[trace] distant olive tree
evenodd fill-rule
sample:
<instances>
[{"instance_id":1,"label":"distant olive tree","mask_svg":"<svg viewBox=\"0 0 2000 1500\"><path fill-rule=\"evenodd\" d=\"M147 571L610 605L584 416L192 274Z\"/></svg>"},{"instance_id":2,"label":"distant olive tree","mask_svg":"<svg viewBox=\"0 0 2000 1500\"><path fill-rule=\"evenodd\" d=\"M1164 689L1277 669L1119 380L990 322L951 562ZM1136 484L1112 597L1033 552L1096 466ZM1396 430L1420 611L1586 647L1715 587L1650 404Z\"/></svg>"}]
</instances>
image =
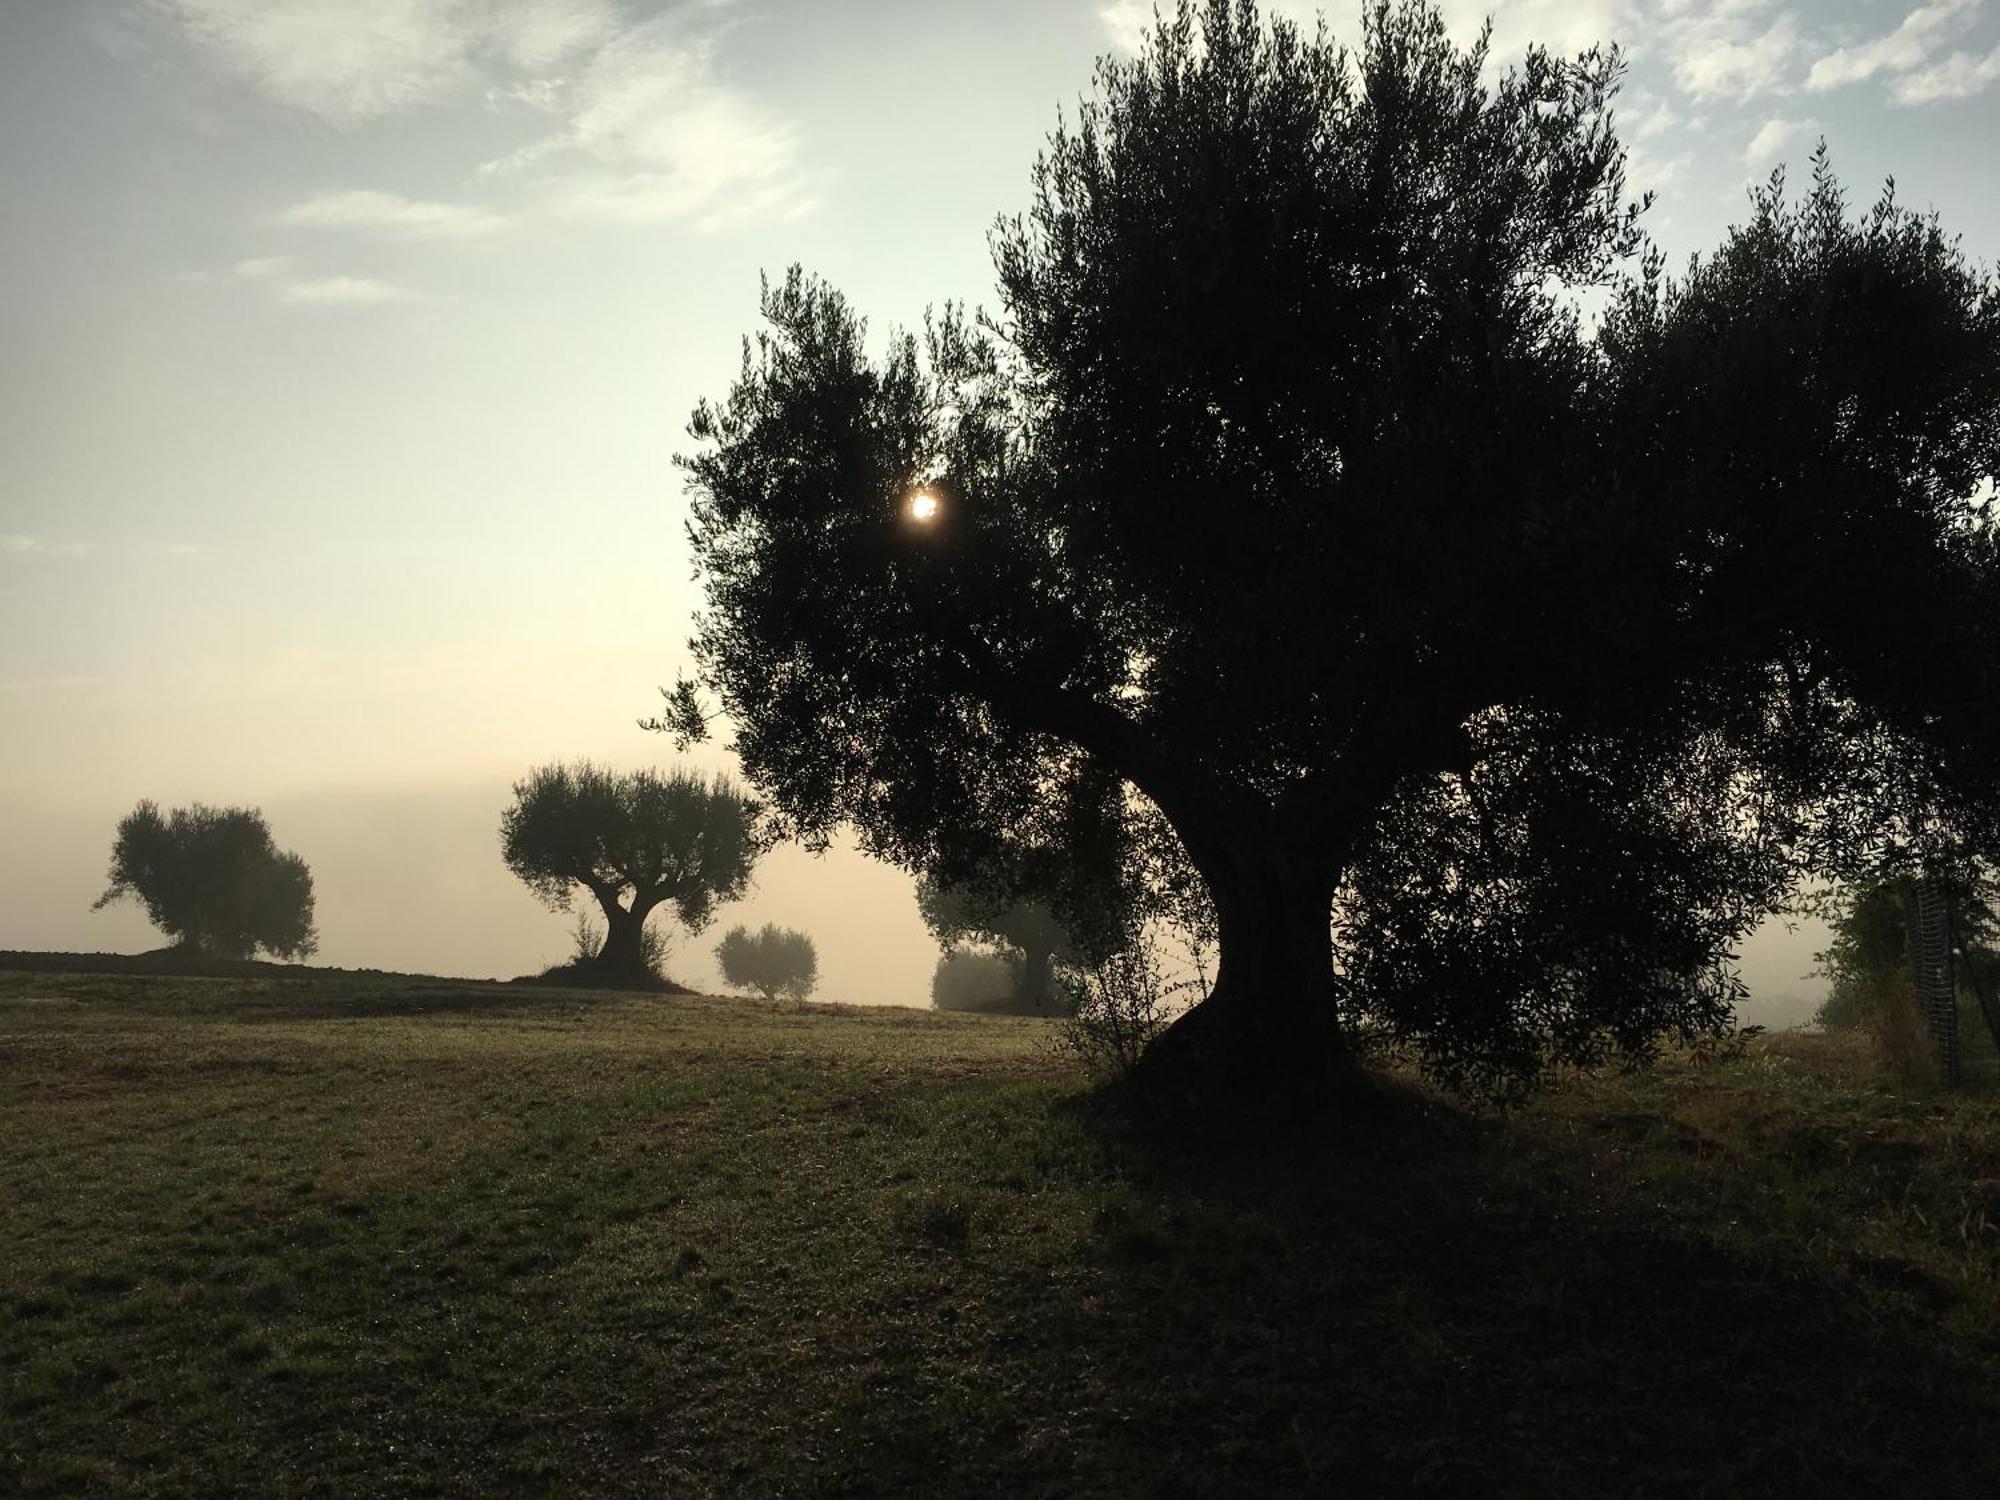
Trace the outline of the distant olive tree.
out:
<instances>
[{"instance_id":1,"label":"distant olive tree","mask_svg":"<svg viewBox=\"0 0 2000 1500\"><path fill-rule=\"evenodd\" d=\"M817 984L817 962L815 946L807 934L768 923L754 934L742 925L731 929L718 945L717 954L724 979L732 986L756 990L767 999L786 998L803 1001Z\"/></svg>"},{"instance_id":2,"label":"distant olive tree","mask_svg":"<svg viewBox=\"0 0 2000 1500\"><path fill-rule=\"evenodd\" d=\"M302 959L316 951L313 886L308 868L298 854L277 850L261 810L194 805L163 816L157 804L147 799L119 823L112 853L109 886L91 907L94 911L129 896L143 904L149 920L187 954L244 960L260 949L281 958Z\"/></svg>"},{"instance_id":3,"label":"distant olive tree","mask_svg":"<svg viewBox=\"0 0 2000 1500\"><path fill-rule=\"evenodd\" d=\"M569 910L577 888L589 892L607 923L604 943L588 967L605 980L639 982L647 977L647 918L668 902L690 932L705 928L717 903L735 899L746 889L756 855L755 806L726 779L683 771L618 773L586 762L539 767L514 787L515 801L502 817L501 836L505 864L552 910Z\"/></svg>"},{"instance_id":4,"label":"distant olive tree","mask_svg":"<svg viewBox=\"0 0 2000 1500\"><path fill-rule=\"evenodd\" d=\"M918 908L929 930L948 951L963 942L1005 946L1017 951L1020 958L1008 968L1015 1002L1028 1013L1045 1013L1055 999L1057 966L1075 964L1078 955L1073 941L1045 904L963 885L947 887L925 879L918 884Z\"/></svg>"}]
</instances>

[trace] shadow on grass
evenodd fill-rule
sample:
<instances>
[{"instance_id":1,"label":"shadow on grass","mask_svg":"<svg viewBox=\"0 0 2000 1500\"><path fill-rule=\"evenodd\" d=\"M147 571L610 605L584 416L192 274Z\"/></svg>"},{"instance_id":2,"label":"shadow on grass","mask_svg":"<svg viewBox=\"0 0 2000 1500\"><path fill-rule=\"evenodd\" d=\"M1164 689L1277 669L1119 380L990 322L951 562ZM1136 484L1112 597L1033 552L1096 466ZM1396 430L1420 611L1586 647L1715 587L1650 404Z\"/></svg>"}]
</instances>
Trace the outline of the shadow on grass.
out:
<instances>
[{"instance_id":1,"label":"shadow on grass","mask_svg":"<svg viewBox=\"0 0 2000 1500\"><path fill-rule=\"evenodd\" d=\"M1494 1495L1993 1494L1999 1477L1995 1342L1955 1337L1945 1323L1956 1293L1909 1262L1831 1261L1774 1234L1648 1191L1589 1141L1570 1145L1433 1105L1328 1138L1206 1150L1183 1138L1138 1132L1088 1103L1079 1112L1113 1163L1085 1263L1050 1287L1020 1288L1034 1315L1001 1380L1014 1409L950 1419L910 1372L902 1406L860 1400L832 1423L846 1452L832 1465L886 1493L918 1489L924 1471L985 1472L1015 1493L1228 1495L1425 1493Z\"/></svg>"}]
</instances>

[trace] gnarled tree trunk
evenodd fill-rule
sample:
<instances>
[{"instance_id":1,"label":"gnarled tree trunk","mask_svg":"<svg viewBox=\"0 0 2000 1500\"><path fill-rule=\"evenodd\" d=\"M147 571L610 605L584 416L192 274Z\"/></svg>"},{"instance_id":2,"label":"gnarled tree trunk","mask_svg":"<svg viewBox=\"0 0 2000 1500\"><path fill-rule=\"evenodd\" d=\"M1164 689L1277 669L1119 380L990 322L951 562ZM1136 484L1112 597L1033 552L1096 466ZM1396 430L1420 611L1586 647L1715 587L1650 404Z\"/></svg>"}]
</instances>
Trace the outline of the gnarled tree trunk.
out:
<instances>
[{"instance_id":1,"label":"gnarled tree trunk","mask_svg":"<svg viewBox=\"0 0 2000 1500\"><path fill-rule=\"evenodd\" d=\"M1209 887L1218 923L1218 973L1209 995L1175 1021L1149 1048L1135 1073L1135 1082L1189 1100L1223 1102L1255 1112L1339 1107L1368 1089L1339 1024L1329 922L1339 864L1327 853L1275 838L1256 839L1239 833L1234 838L1186 841Z\"/></svg>"},{"instance_id":2,"label":"gnarled tree trunk","mask_svg":"<svg viewBox=\"0 0 2000 1500\"><path fill-rule=\"evenodd\" d=\"M620 906L614 897L600 897L600 905L606 920L606 937L593 966L597 973L605 979L640 984L654 978L646 966L644 954L644 936L646 920L658 902L643 902L635 897L631 910Z\"/></svg>"}]
</instances>

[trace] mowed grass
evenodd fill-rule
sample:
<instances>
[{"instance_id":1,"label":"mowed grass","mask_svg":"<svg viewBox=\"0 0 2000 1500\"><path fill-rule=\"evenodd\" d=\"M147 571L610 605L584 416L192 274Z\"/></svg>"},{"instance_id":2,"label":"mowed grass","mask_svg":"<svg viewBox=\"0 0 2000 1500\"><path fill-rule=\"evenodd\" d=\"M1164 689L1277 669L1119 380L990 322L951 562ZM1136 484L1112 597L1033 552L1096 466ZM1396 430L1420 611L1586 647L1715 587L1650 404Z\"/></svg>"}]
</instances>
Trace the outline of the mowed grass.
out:
<instances>
[{"instance_id":1,"label":"mowed grass","mask_svg":"<svg viewBox=\"0 0 2000 1500\"><path fill-rule=\"evenodd\" d=\"M1503 1120L1413 1091L1393 1122L1262 1149L1120 1128L1029 1021L328 976L234 981L0 972L0 1495L567 1495L1992 1494L2000 1491L2000 1121L1993 1095L1907 1095L1872 1081L1864 1057L1839 1041L1779 1038L1724 1059L1674 1058L1646 1076L1581 1076L1532 1109Z\"/></svg>"}]
</instances>

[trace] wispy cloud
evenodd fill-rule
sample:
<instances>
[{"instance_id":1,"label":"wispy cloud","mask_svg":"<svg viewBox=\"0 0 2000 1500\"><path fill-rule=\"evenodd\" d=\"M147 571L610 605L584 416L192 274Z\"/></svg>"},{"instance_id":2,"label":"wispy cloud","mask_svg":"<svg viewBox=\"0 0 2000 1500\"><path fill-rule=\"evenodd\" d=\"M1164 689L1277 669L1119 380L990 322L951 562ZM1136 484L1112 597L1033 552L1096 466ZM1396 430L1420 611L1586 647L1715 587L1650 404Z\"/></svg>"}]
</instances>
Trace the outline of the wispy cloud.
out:
<instances>
[{"instance_id":1,"label":"wispy cloud","mask_svg":"<svg viewBox=\"0 0 2000 1500\"><path fill-rule=\"evenodd\" d=\"M619 20L615 0L155 0L207 54L266 98L341 125L356 124L436 102L469 85L485 67L544 70L611 35Z\"/></svg>"},{"instance_id":2,"label":"wispy cloud","mask_svg":"<svg viewBox=\"0 0 2000 1500\"><path fill-rule=\"evenodd\" d=\"M1692 152L1683 151L1667 155L1657 155L1645 146L1636 146L1628 152L1626 179L1628 190L1635 196L1647 192L1663 193L1683 179L1692 163Z\"/></svg>"},{"instance_id":3,"label":"wispy cloud","mask_svg":"<svg viewBox=\"0 0 2000 1500\"><path fill-rule=\"evenodd\" d=\"M1923 66L1940 47L1976 22L1984 0L1930 0L1911 11L1894 30L1863 43L1841 48L1816 60L1806 80L1807 89L1822 91L1868 80L1882 73L1904 74Z\"/></svg>"},{"instance_id":4,"label":"wispy cloud","mask_svg":"<svg viewBox=\"0 0 2000 1500\"><path fill-rule=\"evenodd\" d=\"M525 202L517 211L607 222L685 221L705 229L748 218L788 218L814 207L819 188L800 164L797 131L746 89L721 77L715 61L730 0L691 0L635 21L613 0L153 0L210 59L268 99L346 127L457 99L503 109L529 109L551 121L541 139L481 169L488 179L506 178ZM273 221L283 226L359 230L435 239L482 235L506 222L500 212L482 205L421 200L363 188L326 194L283 208Z\"/></svg>"},{"instance_id":5,"label":"wispy cloud","mask_svg":"<svg viewBox=\"0 0 2000 1500\"><path fill-rule=\"evenodd\" d=\"M680 15L664 15L621 34L598 50L566 85L543 106L559 116L561 127L517 153L484 165L487 177L522 177L538 185L550 210L565 217L612 222L640 222L685 219L707 229L748 217L791 217L811 210L818 194L799 166L796 131L770 115L749 94L718 79L714 68L715 36L694 31Z\"/></svg>"},{"instance_id":6,"label":"wispy cloud","mask_svg":"<svg viewBox=\"0 0 2000 1500\"><path fill-rule=\"evenodd\" d=\"M1899 104L1917 105L1969 97L2000 81L2000 45L1981 58L1959 50L1932 65L1906 73L1897 79L1891 90L1891 98Z\"/></svg>"},{"instance_id":7,"label":"wispy cloud","mask_svg":"<svg viewBox=\"0 0 2000 1500\"><path fill-rule=\"evenodd\" d=\"M73 542L61 543L52 543L39 538L20 534L0 534L0 553L19 556L34 555L53 557L80 557L88 554L88 545Z\"/></svg>"},{"instance_id":8,"label":"wispy cloud","mask_svg":"<svg viewBox=\"0 0 2000 1500\"><path fill-rule=\"evenodd\" d=\"M0 694L20 694L41 691L71 689L88 685L96 679L82 675L63 675L8 679L0 679Z\"/></svg>"},{"instance_id":9,"label":"wispy cloud","mask_svg":"<svg viewBox=\"0 0 2000 1500\"><path fill-rule=\"evenodd\" d=\"M412 288L373 278L343 274L317 273L304 269L296 256L279 255L244 258L222 272L197 271L181 273L178 279L195 284L246 283L266 289L265 293L285 302L313 305L363 307L423 300L421 294Z\"/></svg>"},{"instance_id":10,"label":"wispy cloud","mask_svg":"<svg viewBox=\"0 0 2000 1500\"><path fill-rule=\"evenodd\" d=\"M1573 54L1595 45L1630 42L1638 22L1637 0L1443 0L1443 11L1454 33L1464 40L1476 35L1480 26L1490 19L1492 26L1492 58L1497 65L1516 63L1530 45L1539 44L1558 54Z\"/></svg>"},{"instance_id":11,"label":"wispy cloud","mask_svg":"<svg viewBox=\"0 0 2000 1500\"><path fill-rule=\"evenodd\" d=\"M419 301L419 294L407 287L373 278L335 275L287 283L281 294L286 302L323 306L372 306Z\"/></svg>"},{"instance_id":12,"label":"wispy cloud","mask_svg":"<svg viewBox=\"0 0 2000 1500\"><path fill-rule=\"evenodd\" d=\"M1097 12L1098 19L1111 43L1119 50L1137 54L1154 25L1155 7L1151 0L1112 0L1100 6Z\"/></svg>"},{"instance_id":13,"label":"wispy cloud","mask_svg":"<svg viewBox=\"0 0 2000 1500\"><path fill-rule=\"evenodd\" d=\"M1822 128L1818 120L1774 118L1764 121L1743 152L1745 164L1754 168L1767 167L1774 164L1791 146L1812 140L1820 134Z\"/></svg>"},{"instance_id":14,"label":"wispy cloud","mask_svg":"<svg viewBox=\"0 0 2000 1500\"><path fill-rule=\"evenodd\" d=\"M231 268L231 274L240 280L269 280L283 276L295 262L293 257L280 255L247 258L237 261Z\"/></svg>"},{"instance_id":15,"label":"wispy cloud","mask_svg":"<svg viewBox=\"0 0 2000 1500\"><path fill-rule=\"evenodd\" d=\"M1677 83L1697 99L1747 99L1762 94L1786 92L1803 41L1795 15L1787 10L1772 14L1766 0L1717 0L1710 4L1685 5L1666 17L1661 35Z\"/></svg>"},{"instance_id":16,"label":"wispy cloud","mask_svg":"<svg viewBox=\"0 0 2000 1500\"><path fill-rule=\"evenodd\" d=\"M179 558L190 558L202 555L203 549L199 544L183 542L161 544L156 550L163 556Z\"/></svg>"},{"instance_id":17,"label":"wispy cloud","mask_svg":"<svg viewBox=\"0 0 2000 1500\"><path fill-rule=\"evenodd\" d=\"M298 202L273 215L272 222L278 226L382 231L413 238L449 238L486 234L504 225L502 216L475 205L409 199L394 193L363 189L326 193Z\"/></svg>"},{"instance_id":18,"label":"wispy cloud","mask_svg":"<svg viewBox=\"0 0 2000 1500\"><path fill-rule=\"evenodd\" d=\"M1626 142L1643 142L1652 140L1682 123L1682 117L1670 102L1645 93L1635 93L1620 100L1620 137Z\"/></svg>"}]
</instances>

